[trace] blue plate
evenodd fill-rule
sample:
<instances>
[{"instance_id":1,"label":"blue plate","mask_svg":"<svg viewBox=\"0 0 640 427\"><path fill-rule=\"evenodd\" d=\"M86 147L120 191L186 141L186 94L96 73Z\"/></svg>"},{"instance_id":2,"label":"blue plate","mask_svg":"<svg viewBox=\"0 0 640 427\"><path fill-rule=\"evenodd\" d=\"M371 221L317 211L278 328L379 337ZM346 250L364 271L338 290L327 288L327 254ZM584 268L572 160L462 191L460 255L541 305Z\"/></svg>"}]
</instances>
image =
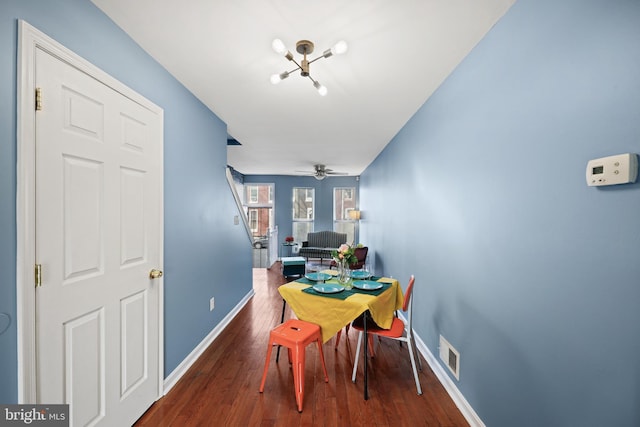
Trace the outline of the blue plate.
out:
<instances>
[{"instance_id":1,"label":"blue plate","mask_svg":"<svg viewBox=\"0 0 640 427\"><path fill-rule=\"evenodd\" d=\"M308 279L314 281L324 281L328 280L332 277L330 274L317 272L313 273L312 271L312 273L308 273L304 276Z\"/></svg>"},{"instance_id":2,"label":"blue plate","mask_svg":"<svg viewBox=\"0 0 640 427\"><path fill-rule=\"evenodd\" d=\"M345 289L343 286L335 284L315 284L317 285L313 285L313 289L318 292L321 293L336 293L341 292Z\"/></svg>"},{"instance_id":3,"label":"blue plate","mask_svg":"<svg viewBox=\"0 0 640 427\"><path fill-rule=\"evenodd\" d=\"M383 284L379 282L369 281L354 281L353 283L353 287L360 290L377 290L382 288Z\"/></svg>"},{"instance_id":4,"label":"blue plate","mask_svg":"<svg viewBox=\"0 0 640 427\"><path fill-rule=\"evenodd\" d=\"M351 277L355 279L367 279L371 277L372 276L371 273L365 270L354 270L352 271L351 272Z\"/></svg>"}]
</instances>

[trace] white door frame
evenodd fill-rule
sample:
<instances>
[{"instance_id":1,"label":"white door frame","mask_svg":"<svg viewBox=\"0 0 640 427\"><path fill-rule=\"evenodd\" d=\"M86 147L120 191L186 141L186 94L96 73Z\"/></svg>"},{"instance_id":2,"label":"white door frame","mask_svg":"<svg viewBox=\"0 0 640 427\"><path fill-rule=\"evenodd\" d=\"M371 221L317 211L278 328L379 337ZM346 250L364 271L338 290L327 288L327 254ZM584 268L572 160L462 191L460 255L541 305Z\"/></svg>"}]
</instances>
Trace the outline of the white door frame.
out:
<instances>
[{"instance_id":1,"label":"white door frame","mask_svg":"<svg viewBox=\"0 0 640 427\"><path fill-rule=\"evenodd\" d=\"M36 384L35 279L35 151L35 49L41 49L93 77L107 86L163 117L163 110L145 98L24 21L19 20L17 87L17 199L16 206L17 240L16 284L17 306L16 310L18 351L18 403L36 403ZM164 353L163 308L163 281L159 279L158 318L158 398L163 394ZM163 265L163 234L160 233L160 265ZM159 216L163 222L163 210Z\"/></svg>"}]
</instances>

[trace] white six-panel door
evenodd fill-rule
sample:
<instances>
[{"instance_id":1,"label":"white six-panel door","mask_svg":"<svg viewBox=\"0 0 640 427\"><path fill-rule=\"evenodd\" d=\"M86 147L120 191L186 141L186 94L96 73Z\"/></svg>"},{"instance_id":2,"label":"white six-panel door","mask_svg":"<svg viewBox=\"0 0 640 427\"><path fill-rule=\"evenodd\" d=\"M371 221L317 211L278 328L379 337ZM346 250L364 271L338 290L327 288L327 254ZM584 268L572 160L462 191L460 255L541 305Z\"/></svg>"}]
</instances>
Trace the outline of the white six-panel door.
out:
<instances>
[{"instance_id":1,"label":"white six-panel door","mask_svg":"<svg viewBox=\"0 0 640 427\"><path fill-rule=\"evenodd\" d=\"M117 426L131 425L158 397L158 376L159 280L149 278L150 270L161 267L162 199L162 117L82 71L42 50L36 48L35 83L41 94L41 108L35 115L35 257L42 270L41 286L36 289L36 355L37 401L43 403L70 403L72 426L94 425Z\"/></svg>"}]
</instances>

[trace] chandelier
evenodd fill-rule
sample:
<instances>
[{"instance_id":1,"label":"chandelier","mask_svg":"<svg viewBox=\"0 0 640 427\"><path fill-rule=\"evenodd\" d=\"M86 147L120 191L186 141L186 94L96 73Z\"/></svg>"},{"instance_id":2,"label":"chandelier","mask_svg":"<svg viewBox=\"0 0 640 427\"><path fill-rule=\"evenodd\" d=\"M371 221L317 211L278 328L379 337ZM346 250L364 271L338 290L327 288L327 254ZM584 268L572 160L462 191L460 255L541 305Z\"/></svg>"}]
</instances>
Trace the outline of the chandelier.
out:
<instances>
[{"instance_id":1,"label":"chandelier","mask_svg":"<svg viewBox=\"0 0 640 427\"><path fill-rule=\"evenodd\" d=\"M296 43L296 51L304 56L300 64L295 60L293 54L288 50L280 39L275 39L272 44L273 49L279 54L283 54L286 59L295 63L297 67L290 71L285 71L279 74L275 74L271 76L271 83L276 84L285 79L293 72L300 70L300 76L307 77L313 82L313 85L318 91L321 96L327 95L327 88L321 84L310 75L309 70L310 64L322 58L328 58L334 54L338 55L346 52L348 47L346 41L339 41L331 48L324 51L323 54L311 60L307 60L307 55L313 54L314 49L314 45L311 41L305 40L301 40Z\"/></svg>"}]
</instances>

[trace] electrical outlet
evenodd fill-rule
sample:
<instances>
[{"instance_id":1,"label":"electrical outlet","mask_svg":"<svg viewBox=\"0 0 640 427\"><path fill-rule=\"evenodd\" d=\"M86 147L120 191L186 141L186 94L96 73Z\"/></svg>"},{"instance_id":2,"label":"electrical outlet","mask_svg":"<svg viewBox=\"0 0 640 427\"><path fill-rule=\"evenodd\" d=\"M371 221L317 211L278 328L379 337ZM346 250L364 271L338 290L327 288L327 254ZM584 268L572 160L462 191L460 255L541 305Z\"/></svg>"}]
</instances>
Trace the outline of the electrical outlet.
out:
<instances>
[{"instance_id":1,"label":"electrical outlet","mask_svg":"<svg viewBox=\"0 0 640 427\"><path fill-rule=\"evenodd\" d=\"M214 309L215 304L214 299L216 298L212 297L211 296L210 303L210 311L213 311Z\"/></svg>"}]
</instances>

